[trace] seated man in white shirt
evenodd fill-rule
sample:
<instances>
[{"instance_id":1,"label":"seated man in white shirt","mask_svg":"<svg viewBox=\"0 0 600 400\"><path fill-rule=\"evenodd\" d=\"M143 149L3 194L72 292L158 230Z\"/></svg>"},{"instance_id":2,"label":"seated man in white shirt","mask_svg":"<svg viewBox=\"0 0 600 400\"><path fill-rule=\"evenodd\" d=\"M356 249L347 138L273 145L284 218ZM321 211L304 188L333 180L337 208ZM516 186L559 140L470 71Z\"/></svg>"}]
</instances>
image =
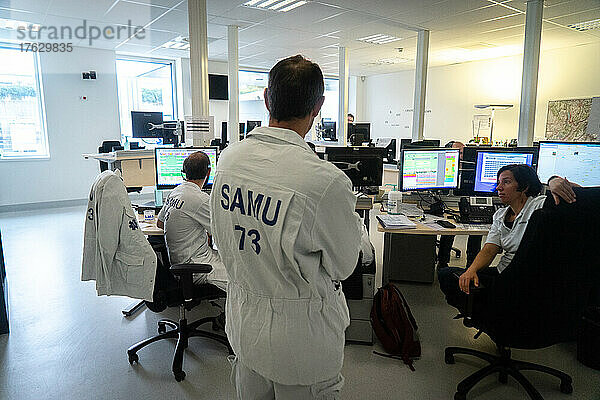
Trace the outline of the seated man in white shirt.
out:
<instances>
[{"instance_id":1,"label":"seated man in white shirt","mask_svg":"<svg viewBox=\"0 0 600 400\"><path fill-rule=\"evenodd\" d=\"M182 172L185 177L185 181L172 190L168 196L158 216L157 227L164 229L164 234L171 264L184 263L202 263L211 265L213 269L209 274L198 274L194 276L195 283L210 283L226 291L227 281L227 272L216 250L212 249L209 242L209 237L211 230L210 203L210 196L201 190L211 171L209 158L205 153L198 151L190 155L184 160Z\"/></svg>"}]
</instances>

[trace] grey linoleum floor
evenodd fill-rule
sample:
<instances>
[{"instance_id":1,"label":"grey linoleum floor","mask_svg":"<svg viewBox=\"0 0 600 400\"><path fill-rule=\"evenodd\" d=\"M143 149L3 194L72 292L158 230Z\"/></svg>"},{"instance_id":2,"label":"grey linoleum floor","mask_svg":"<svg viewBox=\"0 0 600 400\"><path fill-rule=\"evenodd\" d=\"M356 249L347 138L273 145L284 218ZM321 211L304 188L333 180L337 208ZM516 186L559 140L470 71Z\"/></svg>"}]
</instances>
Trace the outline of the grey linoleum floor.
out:
<instances>
[{"instance_id":1,"label":"grey linoleum floor","mask_svg":"<svg viewBox=\"0 0 600 400\"><path fill-rule=\"evenodd\" d=\"M97 297L93 283L80 281L80 271L84 210L84 206L0 214L0 228L2 232L9 283L11 334L0 336L0 399L168 399L173 398L206 399L234 399L234 392L230 383L226 349L220 345L200 338L192 339L184 361L187 379L179 384L173 379L170 369L174 342L156 343L139 352L140 365L130 366L126 356L127 346L156 333L156 321L162 317L177 318L177 309L171 309L159 315L146 310L131 319L122 317L121 309L131 303L130 299L119 297ZM478 360L462 357L452 366L444 365L443 350L447 345L469 346L487 351L495 351L492 343L484 334L477 340L472 339L475 332L464 327L460 321L451 320L455 313L445 302L436 283L432 285L400 284L418 322L423 351L422 358L415 363L416 371L412 372L400 362L371 354L379 346L347 345L345 351L343 399L452 399L458 382L484 364ZM513 351L517 358L546 364L572 374L575 392L569 396L558 392L558 380L534 372L527 374L546 399L600 399L600 373L577 363L575 343L567 343L536 351ZM499 385L493 376L477 385L468 399L526 399L526 393L511 379L508 385ZM371 229L380 267L382 254L382 234L376 232L373 217ZM215 309L207 308L192 311L190 320ZM453 259L452 265L464 264L464 259ZM464 240L457 239L457 244L464 249Z\"/></svg>"}]
</instances>

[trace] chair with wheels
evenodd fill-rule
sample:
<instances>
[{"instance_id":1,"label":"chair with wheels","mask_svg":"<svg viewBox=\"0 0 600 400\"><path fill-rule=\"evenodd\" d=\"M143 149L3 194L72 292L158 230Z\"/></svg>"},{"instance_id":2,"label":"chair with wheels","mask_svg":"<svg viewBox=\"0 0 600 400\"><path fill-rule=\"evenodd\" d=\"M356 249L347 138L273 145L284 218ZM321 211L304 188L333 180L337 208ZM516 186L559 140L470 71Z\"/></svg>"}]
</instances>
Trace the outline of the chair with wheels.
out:
<instances>
[{"instance_id":1,"label":"chair with wheels","mask_svg":"<svg viewBox=\"0 0 600 400\"><path fill-rule=\"evenodd\" d=\"M224 330L224 313L221 312L218 316L208 317L189 323L186 317L186 310L190 310L197 305L204 301L211 301L226 297L226 293L212 284L205 284L197 285L193 283L193 273L210 273L212 266L205 264L183 264L169 265L166 247L164 243L164 237L152 237L151 243L154 250L157 254L158 266L154 294L152 302L146 302L147 307L154 312L164 311L168 306L179 306L179 320L162 319L158 321L157 335L141 341L128 348L127 353L130 364L139 362L138 351L148 345L157 341L165 339L177 339L172 366L172 372L177 382L184 380L186 374L183 370L183 355L191 337L202 337L214 340L226 346L230 355L234 353L226 336L215 331ZM212 331L200 329L204 324L211 324Z\"/></svg>"},{"instance_id":2,"label":"chair with wheels","mask_svg":"<svg viewBox=\"0 0 600 400\"><path fill-rule=\"evenodd\" d=\"M464 305L453 304L462 312L464 325L478 329L477 338L483 331L495 342L499 354L493 355L469 348L451 347L445 348L445 363L454 365L457 355L470 355L484 360L490 363L459 383L454 398L458 400L466 399L468 393L480 380L497 372L499 383L506 384L510 375L525 389L531 399L539 400L544 398L521 372L532 370L552 375L560 380L560 391L567 394L573 391L572 380L569 375L556 369L532 363L516 360L511 357L511 348L526 349L540 349L560 342L573 341L580 326L583 310L593 301L600 279L600 253L597 249L600 237L598 206L600 202L600 188L575 188L577 200L574 204L562 203L556 206L550 194L543 208L532 214L520 245L510 265L487 287L472 291Z\"/></svg>"}]
</instances>

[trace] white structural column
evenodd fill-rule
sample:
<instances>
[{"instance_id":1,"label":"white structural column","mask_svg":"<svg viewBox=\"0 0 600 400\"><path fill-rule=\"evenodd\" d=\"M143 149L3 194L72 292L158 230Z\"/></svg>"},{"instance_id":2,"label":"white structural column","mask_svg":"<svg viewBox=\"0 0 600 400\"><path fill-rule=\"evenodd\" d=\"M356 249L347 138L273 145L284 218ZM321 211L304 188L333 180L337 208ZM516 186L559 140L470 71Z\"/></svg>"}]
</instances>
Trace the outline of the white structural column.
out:
<instances>
[{"instance_id":1,"label":"white structural column","mask_svg":"<svg viewBox=\"0 0 600 400\"><path fill-rule=\"evenodd\" d=\"M533 143L536 106L539 63L543 11L543 0L527 0L525 32L522 85L519 117L518 146L531 146Z\"/></svg>"},{"instance_id":2,"label":"white structural column","mask_svg":"<svg viewBox=\"0 0 600 400\"><path fill-rule=\"evenodd\" d=\"M192 113L194 117L203 117L208 118L209 114L208 63L207 26L207 21L206 0L188 0L189 35L190 49L190 64L191 76L192 98Z\"/></svg>"},{"instance_id":3,"label":"white structural column","mask_svg":"<svg viewBox=\"0 0 600 400\"><path fill-rule=\"evenodd\" d=\"M338 143L345 146L347 143L347 132L348 130L347 125L348 103L348 84L349 72L348 49L345 47L339 47L339 94L338 117L337 137Z\"/></svg>"},{"instance_id":4,"label":"white structural column","mask_svg":"<svg viewBox=\"0 0 600 400\"><path fill-rule=\"evenodd\" d=\"M418 30L417 49L416 67L415 76L415 86L413 108L412 139L414 141L423 140L426 92L429 42L429 30Z\"/></svg>"},{"instance_id":5,"label":"white structural column","mask_svg":"<svg viewBox=\"0 0 600 400\"><path fill-rule=\"evenodd\" d=\"M229 112L227 133L229 142L234 143L239 141L239 72L238 32L239 30L238 26L230 25L228 28L228 70L229 92Z\"/></svg>"}]
</instances>

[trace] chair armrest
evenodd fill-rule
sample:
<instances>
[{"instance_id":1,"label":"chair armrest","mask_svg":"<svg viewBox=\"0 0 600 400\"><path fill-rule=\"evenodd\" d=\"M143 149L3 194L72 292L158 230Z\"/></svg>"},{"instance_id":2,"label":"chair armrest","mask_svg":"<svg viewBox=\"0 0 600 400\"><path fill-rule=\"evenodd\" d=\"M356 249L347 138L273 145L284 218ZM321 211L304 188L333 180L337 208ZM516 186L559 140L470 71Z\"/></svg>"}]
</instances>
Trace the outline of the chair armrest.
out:
<instances>
[{"instance_id":1,"label":"chair armrest","mask_svg":"<svg viewBox=\"0 0 600 400\"><path fill-rule=\"evenodd\" d=\"M474 304L476 300L476 297L486 290L488 289L480 283L479 286L475 286L473 282L471 282L469 290L469 294L467 296L467 301L466 308L463 321L464 325L469 327L473 327L477 324L473 320L474 308Z\"/></svg>"},{"instance_id":2,"label":"chair armrest","mask_svg":"<svg viewBox=\"0 0 600 400\"><path fill-rule=\"evenodd\" d=\"M175 264L170 267L170 271L175 275L180 276L189 273L193 274L194 273L208 273L212 271L212 267L208 264L190 263L182 263L178 264Z\"/></svg>"}]
</instances>

